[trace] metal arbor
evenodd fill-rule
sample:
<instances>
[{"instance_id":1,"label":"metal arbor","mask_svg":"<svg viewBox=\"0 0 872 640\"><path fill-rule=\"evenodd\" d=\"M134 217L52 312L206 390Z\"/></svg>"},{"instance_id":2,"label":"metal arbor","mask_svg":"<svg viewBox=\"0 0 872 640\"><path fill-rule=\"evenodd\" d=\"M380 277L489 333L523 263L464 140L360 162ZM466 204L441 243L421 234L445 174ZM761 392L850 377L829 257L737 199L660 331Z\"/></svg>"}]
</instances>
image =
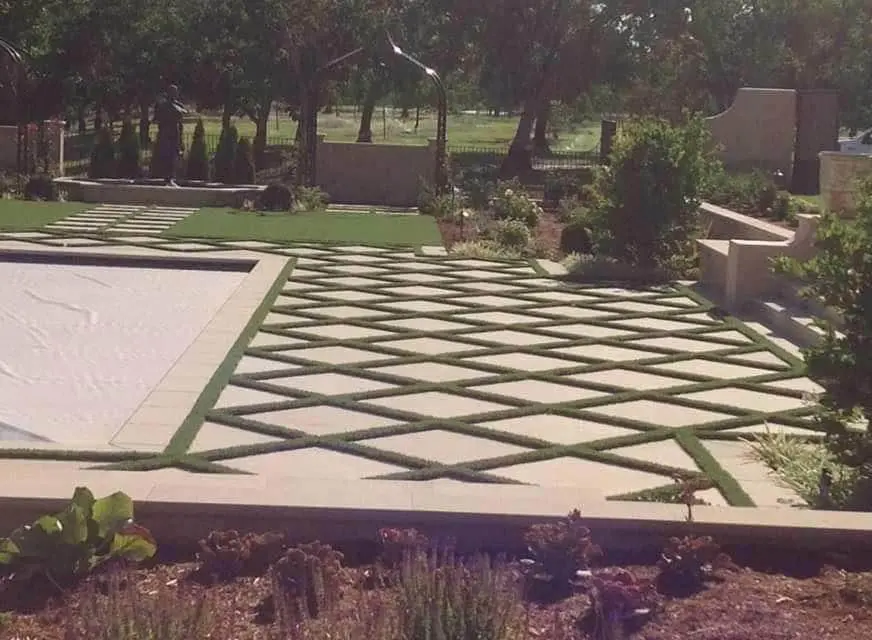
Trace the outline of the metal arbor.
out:
<instances>
[{"instance_id":1,"label":"metal arbor","mask_svg":"<svg viewBox=\"0 0 872 640\"><path fill-rule=\"evenodd\" d=\"M25 171L27 163L27 154L29 143L28 139L27 116L24 100L25 78L26 65L24 56L18 48L6 39L0 37L0 52L11 61L15 69L15 87L14 115L17 128L16 170L20 187L21 176Z\"/></svg>"},{"instance_id":2,"label":"metal arbor","mask_svg":"<svg viewBox=\"0 0 872 640\"><path fill-rule=\"evenodd\" d=\"M323 65L319 68L315 67L311 52L308 59L303 59L302 68L310 70L310 74L305 77L301 103L301 154L298 170L298 178L301 184L313 187L317 181L316 173L318 95L321 79L332 69L364 52L368 48L360 47ZM436 165L434 179L434 186L438 192L442 192L447 184L447 96L444 85L437 72L401 49L394 41L390 34L386 34L388 52L412 64L430 78L437 90L438 100L436 151Z\"/></svg>"}]
</instances>

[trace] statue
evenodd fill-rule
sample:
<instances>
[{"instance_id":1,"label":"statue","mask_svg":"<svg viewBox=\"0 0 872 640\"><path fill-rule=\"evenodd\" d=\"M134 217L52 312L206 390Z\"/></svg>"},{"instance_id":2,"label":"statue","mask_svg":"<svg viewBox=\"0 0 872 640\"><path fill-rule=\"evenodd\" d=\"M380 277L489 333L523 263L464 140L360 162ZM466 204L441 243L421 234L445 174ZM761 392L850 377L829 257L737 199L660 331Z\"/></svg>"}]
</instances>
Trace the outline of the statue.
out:
<instances>
[{"instance_id":1,"label":"statue","mask_svg":"<svg viewBox=\"0 0 872 640\"><path fill-rule=\"evenodd\" d=\"M157 139L151 164L151 178L164 178L169 186L177 186L175 180L180 159L183 153L183 117L189 112L179 98L179 88L175 85L171 85L165 96L159 99L154 109L154 121L158 126Z\"/></svg>"}]
</instances>

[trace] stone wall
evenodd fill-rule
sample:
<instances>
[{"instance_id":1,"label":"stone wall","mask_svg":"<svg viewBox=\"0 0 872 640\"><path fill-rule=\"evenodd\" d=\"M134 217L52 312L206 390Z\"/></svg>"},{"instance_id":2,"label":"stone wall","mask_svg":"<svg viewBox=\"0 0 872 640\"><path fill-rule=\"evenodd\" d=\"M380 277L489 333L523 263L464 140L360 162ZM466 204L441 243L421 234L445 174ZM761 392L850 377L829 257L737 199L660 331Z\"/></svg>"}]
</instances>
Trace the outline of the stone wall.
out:
<instances>
[{"instance_id":1,"label":"stone wall","mask_svg":"<svg viewBox=\"0 0 872 640\"><path fill-rule=\"evenodd\" d=\"M63 175L64 163L64 121L49 120L45 122L45 141L49 172L57 176ZM18 128L14 126L0 126L0 172L15 172L17 168L17 140ZM43 164L38 159L38 136L36 124L30 124L28 135L28 162L30 166L25 168L25 173L29 173L33 170L43 170Z\"/></svg>"},{"instance_id":2,"label":"stone wall","mask_svg":"<svg viewBox=\"0 0 872 640\"><path fill-rule=\"evenodd\" d=\"M742 88L738 91L735 100L729 109L706 120L714 140L721 150L721 159L728 168L740 170L759 168L769 171L781 170L785 176L791 177L796 134L796 115L797 91L781 89Z\"/></svg>"},{"instance_id":3,"label":"stone wall","mask_svg":"<svg viewBox=\"0 0 872 640\"><path fill-rule=\"evenodd\" d=\"M852 216L856 205L855 196L861 180L872 177L872 156L866 155L855 155L836 152L821 152L820 157L820 182L821 194L825 210L835 212L846 217Z\"/></svg>"},{"instance_id":4,"label":"stone wall","mask_svg":"<svg viewBox=\"0 0 872 640\"><path fill-rule=\"evenodd\" d=\"M318 186L328 193L332 202L408 207L417 205L421 182L433 183L436 165L436 142L431 140L428 146L385 145L381 144L325 142L323 136L319 136L316 164Z\"/></svg>"}]
</instances>

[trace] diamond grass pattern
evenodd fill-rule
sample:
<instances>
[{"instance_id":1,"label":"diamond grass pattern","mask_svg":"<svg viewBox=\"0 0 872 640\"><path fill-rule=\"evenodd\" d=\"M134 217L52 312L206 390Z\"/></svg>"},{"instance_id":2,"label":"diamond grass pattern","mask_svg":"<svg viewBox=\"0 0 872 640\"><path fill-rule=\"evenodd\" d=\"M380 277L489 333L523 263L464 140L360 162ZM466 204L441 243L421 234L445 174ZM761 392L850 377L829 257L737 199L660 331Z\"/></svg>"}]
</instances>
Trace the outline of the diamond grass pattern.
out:
<instances>
[{"instance_id":1,"label":"diamond grass pattern","mask_svg":"<svg viewBox=\"0 0 872 640\"><path fill-rule=\"evenodd\" d=\"M800 437L818 438L810 418L814 409L802 401L809 386L803 364L681 284L630 290L613 286L574 286L542 276L532 264L432 256L397 248L221 242L199 239L149 238L141 244L155 250L195 252L245 248L297 258L297 266L239 360L228 385L202 421L185 423L162 454L69 452L68 458L108 464L104 468L148 470L169 467L212 473L322 474L334 477L367 477L413 481L448 480L484 483L524 483L577 486L628 499L649 492L666 492L673 478L707 478L729 504L748 507L761 502L756 484L752 493L717 461L718 443L738 441L772 423ZM40 235L0 234L0 246L23 241L55 245L60 238L94 245L137 244L137 239L98 235L73 238L52 232ZM58 459L58 452L34 452L0 452L0 456Z\"/></svg>"}]
</instances>

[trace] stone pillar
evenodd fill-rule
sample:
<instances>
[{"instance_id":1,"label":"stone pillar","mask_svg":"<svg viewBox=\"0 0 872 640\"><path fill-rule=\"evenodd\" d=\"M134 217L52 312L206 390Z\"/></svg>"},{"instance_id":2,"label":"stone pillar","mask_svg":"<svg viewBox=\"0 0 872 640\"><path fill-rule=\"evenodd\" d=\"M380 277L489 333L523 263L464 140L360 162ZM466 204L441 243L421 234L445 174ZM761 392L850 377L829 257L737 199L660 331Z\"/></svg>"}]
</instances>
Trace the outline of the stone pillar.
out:
<instances>
[{"instance_id":1,"label":"stone pillar","mask_svg":"<svg viewBox=\"0 0 872 640\"><path fill-rule=\"evenodd\" d=\"M820 152L820 186L824 209L838 214L843 217L853 217L856 210L856 195L860 182L868 178L872 178L872 156L848 154L837 152Z\"/></svg>"}]
</instances>

